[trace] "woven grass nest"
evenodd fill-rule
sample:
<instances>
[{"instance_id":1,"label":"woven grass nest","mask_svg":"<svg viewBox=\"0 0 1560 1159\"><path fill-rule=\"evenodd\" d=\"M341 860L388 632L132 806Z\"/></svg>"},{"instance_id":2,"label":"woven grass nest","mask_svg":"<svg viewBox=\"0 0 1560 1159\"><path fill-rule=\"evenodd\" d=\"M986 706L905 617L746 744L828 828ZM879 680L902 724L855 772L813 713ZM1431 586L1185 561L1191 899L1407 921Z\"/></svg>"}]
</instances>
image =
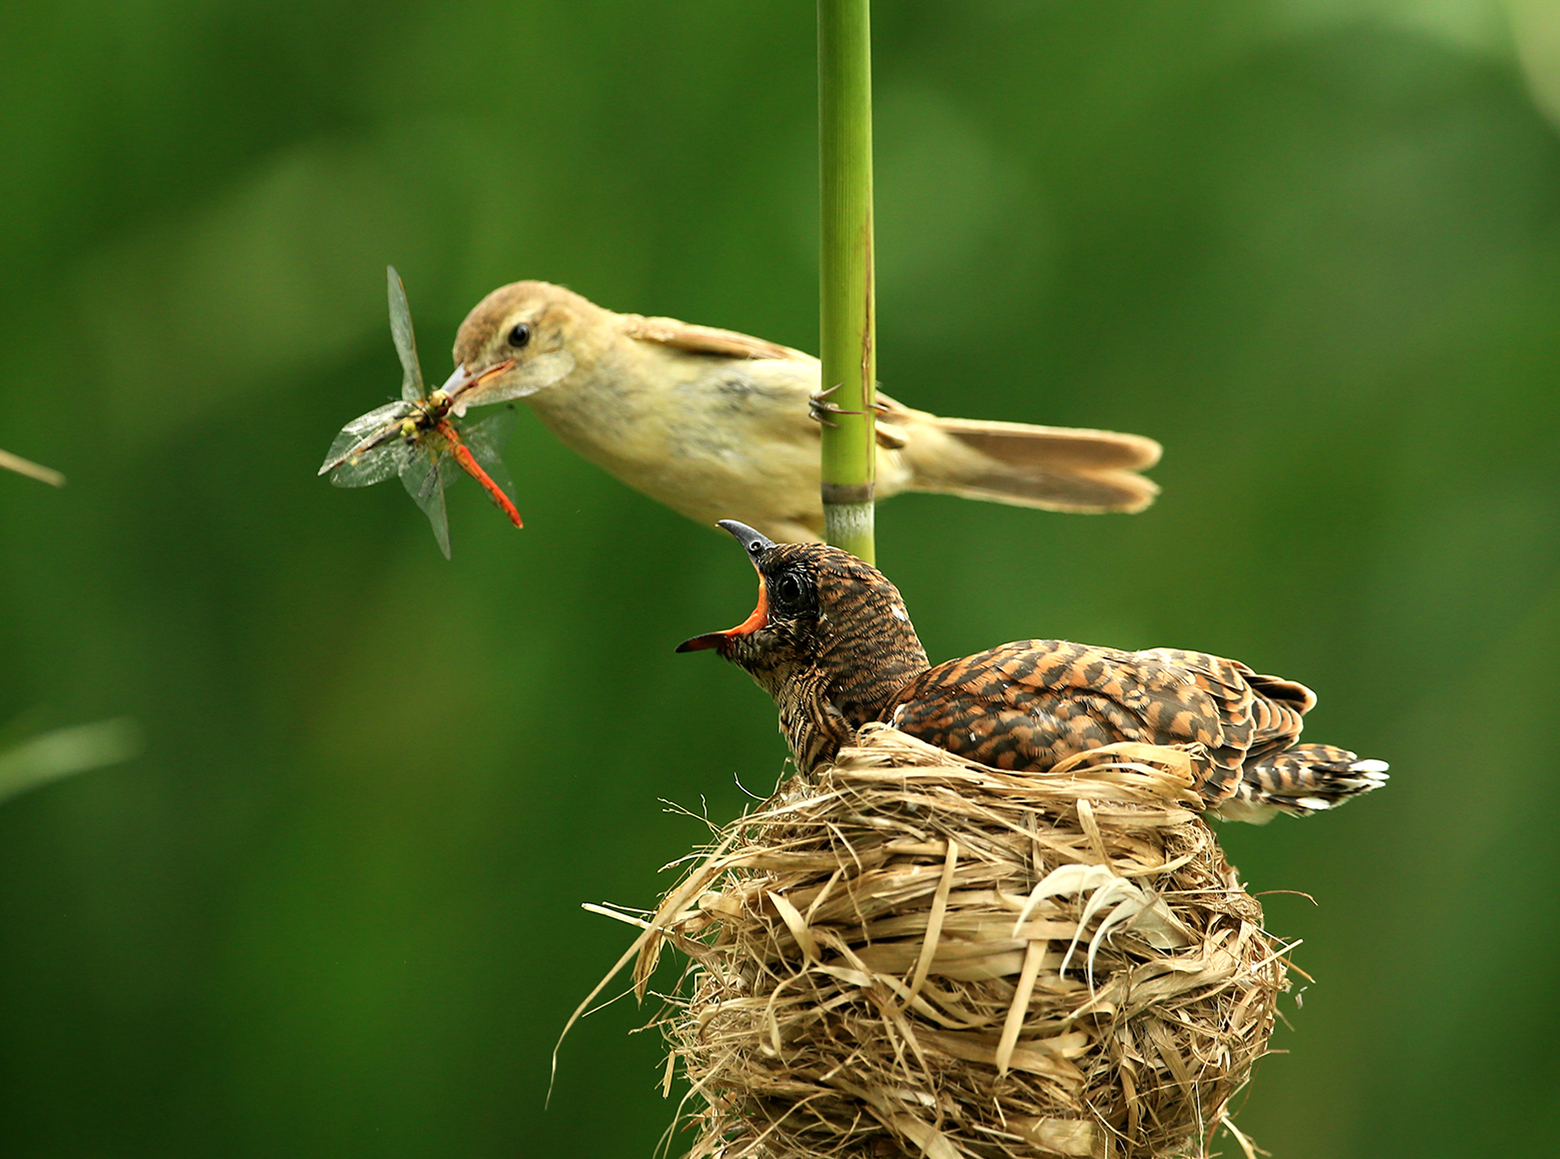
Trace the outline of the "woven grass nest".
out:
<instances>
[{"instance_id":1,"label":"woven grass nest","mask_svg":"<svg viewBox=\"0 0 1560 1159\"><path fill-rule=\"evenodd\" d=\"M1240 888L1196 805L1189 752L1146 745L1115 745L1068 761L1045 775L1009 775L957 758L885 727L872 726L811 784L792 781L758 810L732 824L664 900L640 939L634 977L642 997L661 950L671 944L690 961L658 1019L669 1042L668 1081L677 1062L691 1083L693 1159L797 1159L808 1157L1166 1156L1200 1154L1269 1039L1278 992L1287 988L1283 950L1263 932L1261 906Z\"/></svg>"}]
</instances>

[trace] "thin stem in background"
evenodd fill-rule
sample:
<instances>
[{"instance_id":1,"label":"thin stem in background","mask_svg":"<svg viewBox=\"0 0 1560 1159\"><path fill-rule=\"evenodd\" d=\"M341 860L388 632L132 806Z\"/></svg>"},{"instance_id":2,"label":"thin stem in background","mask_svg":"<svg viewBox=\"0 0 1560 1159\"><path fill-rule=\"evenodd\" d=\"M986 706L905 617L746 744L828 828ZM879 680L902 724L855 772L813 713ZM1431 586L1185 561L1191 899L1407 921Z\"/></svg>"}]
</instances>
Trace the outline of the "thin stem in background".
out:
<instances>
[{"instance_id":1,"label":"thin stem in background","mask_svg":"<svg viewBox=\"0 0 1560 1159\"><path fill-rule=\"evenodd\" d=\"M32 462L9 452L0 449L0 469L6 469L57 487L63 486L66 478L57 471Z\"/></svg>"}]
</instances>

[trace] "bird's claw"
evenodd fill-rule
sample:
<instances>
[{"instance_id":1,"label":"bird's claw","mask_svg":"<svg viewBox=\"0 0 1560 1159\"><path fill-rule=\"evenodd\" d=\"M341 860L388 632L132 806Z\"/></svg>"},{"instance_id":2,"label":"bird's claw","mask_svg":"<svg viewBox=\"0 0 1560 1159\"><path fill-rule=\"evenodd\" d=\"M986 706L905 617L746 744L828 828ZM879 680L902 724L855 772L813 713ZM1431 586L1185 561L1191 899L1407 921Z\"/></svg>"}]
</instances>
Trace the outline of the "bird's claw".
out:
<instances>
[{"instance_id":1,"label":"bird's claw","mask_svg":"<svg viewBox=\"0 0 1560 1159\"><path fill-rule=\"evenodd\" d=\"M842 382L813 393L809 396L809 417L820 424L835 427L839 425L826 416L831 415L864 415L866 410L856 410L846 409L828 401L828 397L841 388ZM882 414L886 408L875 401L871 407L875 414Z\"/></svg>"},{"instance_id":2,"label":"bird's claw","mask_svg":"<svg viewBox=\"0 0 1560 1159\"><path fill-rule=\"evenodd\" d=\"M809 397L809 418L818 423L832 427L839 426L826 415L847 413L835 404L828 401L828 397L840 389L843 383L837 383L832 386L812 393Z\"/></svg>"}]
</instances>

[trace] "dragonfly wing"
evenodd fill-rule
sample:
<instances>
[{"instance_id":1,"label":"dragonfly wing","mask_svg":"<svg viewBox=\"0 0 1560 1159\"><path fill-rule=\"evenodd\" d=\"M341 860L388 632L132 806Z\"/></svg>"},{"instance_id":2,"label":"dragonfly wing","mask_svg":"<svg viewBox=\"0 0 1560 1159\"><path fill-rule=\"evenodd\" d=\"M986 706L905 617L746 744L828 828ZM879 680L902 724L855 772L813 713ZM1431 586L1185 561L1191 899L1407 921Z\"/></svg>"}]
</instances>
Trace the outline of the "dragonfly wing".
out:
<instances>
[{"instance_id":1,"label":"dragonfly wing","mask_svg":"<svg viewBox=\"0 0 1560 1159\"><path fill-rule=\"evenodd\" d=\"M336 437L318 474L330 474L333 484L346 487L371 485L389 478L397 472L401 464L395 450L400 444L400 423L412 410L405 402L393 402L375 409L347 424Z\"/></svg>"},{"instance_id":2,"label":"dragonfly wing","mask_svg":"<svg viewBox=\"0 0 1560 1159\"><path fill-rule=\"evenodd\" d=\"M475 424L460 427L463 440L477 462L513 504L515 497L513 481L499 453L516 425L517 415L512 403L503 409Z\"/></svg>"},{"instance_id":3,"label":"dragonfly wing","mask_svg":"<svg viewBox=\"0 0 1560 1159\"><path fill-rule=\"evenodd\" d=\"M409 454L400 467L400 476L406 490L428 517L438 544L446 559L451 558L444 491L454 480L458 473L453 468L451 457L433 438L424 438L408 446Z\"/></svg>"},{"instance_id":4,"label":"dragonfly wing","mask_svg":"<svg viewBox=\"0 0 1560 1159\"><path fill-rule=\"evenodd\" d=\"M387 274L390 322L394 342L403 370L402 398L406 401L418 401L425 395L408 302L401 279L393 266L387 266Z\"/></svg>"}]
</instances>

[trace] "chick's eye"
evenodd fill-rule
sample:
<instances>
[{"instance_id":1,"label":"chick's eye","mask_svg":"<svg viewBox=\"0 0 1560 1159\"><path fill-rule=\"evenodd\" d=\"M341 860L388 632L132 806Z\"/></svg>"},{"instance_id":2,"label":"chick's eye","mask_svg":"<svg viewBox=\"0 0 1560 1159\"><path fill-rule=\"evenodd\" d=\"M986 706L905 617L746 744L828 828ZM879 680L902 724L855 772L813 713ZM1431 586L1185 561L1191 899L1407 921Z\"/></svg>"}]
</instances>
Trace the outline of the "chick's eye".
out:
<instances>
[{"instance_id":1,"label":"chick's eye","mask_svg":"<svg viewBox=\"0 0 1560 1159\"><path fill-rule=\"evenodd\" d=\"M796 575L788 572L777 577L775 581L774 596L777 603L784 606L800 606L804 601L804 586L800 578Z\"/></svg>"},{"instance_id":2,"label":"chick's eye","mask_svg":"<svg viewBox=\"0 0 1560 1159\"><path fill-rule=\"evenodd\" d=\"M532 334L531 327L527 324L521 323L514 326L508 333L507 341L510 346L516 348L524 348L531 339Z\"/></svg>"}]
</instances>

